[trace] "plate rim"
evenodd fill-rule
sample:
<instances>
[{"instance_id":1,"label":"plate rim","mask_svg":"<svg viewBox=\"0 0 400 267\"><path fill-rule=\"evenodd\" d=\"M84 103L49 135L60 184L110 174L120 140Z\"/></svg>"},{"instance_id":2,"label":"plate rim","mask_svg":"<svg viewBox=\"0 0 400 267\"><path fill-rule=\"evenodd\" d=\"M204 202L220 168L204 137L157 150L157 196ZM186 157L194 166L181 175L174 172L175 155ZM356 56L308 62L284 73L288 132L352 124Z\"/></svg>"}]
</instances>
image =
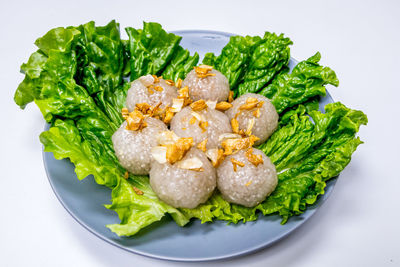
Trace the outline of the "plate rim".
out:
<instances>
[{"instance_id":1,"label":"plate rim","mask_svg":"<svg viewBox=\"0 0 400 267\"><path fill-rule=\"evenodd\" d=\"M70 210L68 206L63 200L50 177L50 172L45 158L47 153L54 154L51 152L44 152L44 145L42 145L42 158L47 178L54 193L59 202L75 221L95 236L108 243L125 251L150 258L160 260L165 260L175 262L206 262L223 260L235 258L253 253L269 247L291 234L308 221L318 211L320 206L328 199L332 192L339 176L333 178L327 181L327 185L325 188L325 193L316 202L319 206L307 217L303 221L287 231L282 233L274 238L266 241L260 244L238 252L230 253L219 256L193 258L171 257L154 254L141 251L134 248L128 248L112 240L111 240L99 233L89 225L84 222ZM236 35L232 33L220 31L195 29L192 30L188 29L181 30L169 31L177 35L182 34L198 33L196 34L213 34L228 37ZM326 88L326 97L330 98L332 102L335 102ZM48 130L51 125L45 121L44 131ZM297 65L298 61L292 57L289 58ZM90 175L84 179L92 178ZM328 183L333 185L328 187Z\"/></svg>"}]
</instances>

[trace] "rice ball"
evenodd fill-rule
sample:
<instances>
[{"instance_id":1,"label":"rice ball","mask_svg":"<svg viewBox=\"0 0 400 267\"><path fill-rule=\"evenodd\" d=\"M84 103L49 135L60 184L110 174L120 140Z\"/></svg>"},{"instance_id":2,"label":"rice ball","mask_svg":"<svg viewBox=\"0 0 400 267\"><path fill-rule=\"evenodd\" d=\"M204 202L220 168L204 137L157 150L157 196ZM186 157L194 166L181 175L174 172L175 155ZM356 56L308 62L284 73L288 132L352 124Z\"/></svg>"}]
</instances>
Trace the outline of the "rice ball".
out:
<instances>
[{"instance_id":1,"label":"rice ball","mask_svg":"<svg viewBox=\"0 0 400 267\"><path fill-rule=\"evenodd\" d=\"M249 97L255 98L259 101L265 101L261 108L260 107L258 117L254 115L257 111L257 107L249 110L241 110L239 115L236 118L239 124L239 128L246 131L250 121L254 118L254 124L251 130L252 134L261 139L257 141L256 140L255 145L263 144L272 134L276 130L278 123L279 116L275 108L269 99L264 96L257 94L252 93L248 93L241 96L236 99L230 104L234 105L224 113L229 117L230 121L239 111L240 106L244 105Z\"/></svg>"},{"instance_id":2,"label":"rice ball","mask_svg":"<svg viewBox=\"0 0 400 267\"><path fill-rule=\"evenodd\" d=\"M230 92L229 83L228 79L220 72L214 69L208 72L216 76L209 76L202 78L198 77L195 70L190 71L187 75L182 84L182 86L188 86L190 98L195 101L202 99L207 100L218 101L218 102L227 100Z\"/></svg>"},{"instance_id":3,"label":"rice ball","mask_svg":"<svg viewBox=\"0 0 400 267\"><path fill-rule=\"evenodd\" d=\"M160 120L149 117L145 119L147 126L139 131L126 130L127 121L125 121L117 131L113 134L112 139L115 153L122 167L123 167L133 174L140 175L145 175L149 173L150 169L150 164L152 159L151 152L151 148L157 145L157 136L159 133L167 130L167 126Z\"/></svg>"},{"instance_id":4,"label":"rice ball","mask_svg":"<svg viewBox=\"0 0 400 267\"><path fill-rule=\"evenodd\" d=\"M193 141L197 144L208 138L206 146L208 149L217 147L219 142L218 139L221 134L226 133L231 133L232 129L228 117L224 113L214 109L208 108L204 109L200 111L193 112L192 107L185 107L174 116L170 123L171 130L175 132L178 136L183 137L193 137ZM200 116L208 125L201 128L200 123L201 121L195 116Z\"/></svg>"},{"instance_id":5,"label":"rice ball","mask_svg":"<svg viewBox=\"0 0 400 267\"><path fill-rule=\"evenodd\" d=\"M166 105L172 106L172 99L178 97L177 87L167 84L165 80L159 77L157 83L151 75L147 75L139 78L131 83L131 86L127 93L126 106L130 112L134 110L136 104L141 103L147 103L152 106L156 105L160 102L162 103L160 107L164 109Z\"/></svg>"},{"instance_id":6,"label":"rice ball","mask_svg":"<svg viewBox=\"0 0 400 267\"><path fill-rule=\"evenodd\" d=\"M150 184L153 190L160 199L170 205L176 208L195 208L200 204L206 202L213 192L216 186L216 172L212 165L208 160L204 153L195 148L191 148L181 161L188 159L197 157L202 163L202 167L203 171L198 171L179 168L179 161L172 165L167 162L162 164L154 160L152 163L150 173Z\"/></svg>"},{"instance_id":7,"label":"rice ball","mask_svg":"<svg viewBox=\"0 0 400 267\"><path fill-rule=\"evenodd\" d=\"M265 200L265 198L273 192L278 182L277 175L275 167L268 157L260 150L253 148L253 154L262 156L263 163L260 163L257 167L250 162L245 155L246 150L241 150L234 154L227 156L217 169L217 186L223 197L228 202L242 205L248 207L253 207ZM231 160L232 158L240 162L244 163L244 167L237 166L236 173L234 170Z\"/></svg>"}]
</instances>

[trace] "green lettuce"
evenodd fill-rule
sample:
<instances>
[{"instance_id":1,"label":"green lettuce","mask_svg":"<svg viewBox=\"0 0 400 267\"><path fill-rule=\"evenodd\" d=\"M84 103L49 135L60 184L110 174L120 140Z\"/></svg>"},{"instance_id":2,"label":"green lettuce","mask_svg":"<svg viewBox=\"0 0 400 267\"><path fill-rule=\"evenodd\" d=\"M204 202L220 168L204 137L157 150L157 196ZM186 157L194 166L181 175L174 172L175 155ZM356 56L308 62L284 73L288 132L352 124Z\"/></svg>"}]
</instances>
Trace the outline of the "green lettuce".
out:
<instances>
[{"instance_id":1,"label":"green lettuce","mask_svg":"<svg viewBox=\"0 0 400 267\"><path fill-rule=\"evenodd\" d=\"M362 143L356 135L360 126L367 123L367 117L360 111L352 110L337 102L325 106L326 114L315 110L309 111L314 124L305 113L305 106L298 106L299 113L294 113L286 125L277 130L268 141L258 147L272 160L275 165L278 173L278 184L276 189L265 201L253 208L246 208L242 206L228 203L217 193L204 204L192 210L184 209L184 214L188 217L194 217L206 222L216 219L236 223L241 220L250 221L257 219L257 211L261 211L265 215L277 213L282 216L282 223L286 222L291 216L303 213L309 205L314 204L320 194L324 194L324 189L326 185L326 181L335 177L345 168L350 161L352 153L356 150L357 146Z\"/></svg>"},{"instance_id":2,"label":"green lettuce","mask_svg":"<svg viewBox=\"0 0 400 267\"><path fill-rule=\"evenodd\" d=\"M294 67L290 74L287 70L280 72L272 82L259 93L270 99L274 105L278 113L280 113L286 109L295 105L302 103L315 96L326 96L326 90L325 85L330 84L335 86L339 86L339 81L334 71L328 67L324 67L318 64L321 58L320 52L317 52L316 54L306 60L299 63Z\"/></svg>"},{"instance_id":3,"label":"green lettuce","mask_svg":"<svg viewBox=\"0 0 400 267\"><path fill-rule=\"evenodd\" d=\"M230 40L226 46L222 49L221 54L217 57L212 53L207 53L204 58L203 61L204 64L213 66L227 77L231 88L237 88L238 83L242 81L250 61L251 56L255 45L261 42L262 38L258 36L253 37L251 36L231 36Z\"/></svg>"},{"instance_id":4,"label":"green lettuce","mask_svg":"<svg viewBox=\"0 0 400 267\"><path fill-rule=\"evenodd\" d=\"M98 27L92 22L75 27L53 29L35 42L39 48L20 69L26 76L15 93L15 102L22 108L33 100L38 105L44 117L51 125L50 129L41 134L40 138L46 152L52 152L56 159L69 158L74 164L78 180L92 175L97 183L112 188L112 204L106 207L117 212L122 221L120 225L110 225L109 228L121 235L133 235L143 227L161 219L164 215L169 213L179 225L184 225L189 221L181 212L160 201L151 190L147 176L132 176L127 180L123 179L125 171L120 165L115 155L110 137L122 121L121 116L118 111L124 105L129 84L123 77L128 74L126 67L130 55L126 50L126 45L120 38L118 24L113 21L103 27ZM183 75L179 65L168 72L172 75ZM134 192L133 187L143 191L145 195L138 195ZM178 63L182 53L174 57ZM127 200L130 204L128 210L122 207L127 207ZM184 66L188 72L188 66ZM182 54L188 58L186 53Z\"/></svg>"},{"instance_id":5,"label":"green lettuce","mask_svg":"<svg viewBox=\"0 0 400 267\"><path fill-rule=\"evenodd\" d=\"M199 56L197 52L191 57L189 51L179 46L173 57L162 73L162 77L165 79L169 79L175 81L179 79L184 79L187 73L192 70L194 66L196 66L199 60Z\"/></svg>"},{"instance_id":6,"label":"green lettuce","mask_svg":"<svg viewBox=\"0 0 400 267\"><path fill-rule=\"evenodd\" d=\"M131 80L135 80L141 76L148 74L165 75L165 78L170 79L177 80L177 78L184 78L189 71L197 64L199 56L196 52L192 58L188 51L179 46L182 37L176 35L165 31L159 23L148 23L144 22L142 30L129 27L125 29L129 37L129 50L130 56Z\"/></svg>"},{"instance_id":7,"label":"green lettuce","mask_svg":"<svg viewBox=\"0 0 400 267\"><path fill-rule=\"evenodd\" d=\"M168 214L182 227L192 218L197 218L204 222L223 220L234 223L256 220L259 214L280 214L284 224L291 216L301 214L323 194L326 181L338 175L349 162L352 154L361 142L356 136L359 126L367 123L367 117L360 111L352 110L339 103L327 104L324 114L318 111L318 98L325 94L325 84L339 85L335 73L330 69L319 65L319 53L297 65L290 74L287 70L290 40L279 35L266 32L264 37L234 36L218 57L208 53L202 62L214 66L228 77L231 86L239 95L248 92L260 92L270 98L280 114L279 127L269 140L259 147L274 163L279 173L277 189L264 202L253 208L227 203L217 191L206 203L194 209L176 209L159 200L151 189L148 176L130 175L128 179L124 179L125 169L121 167L114 153L111 137L122 121L120 110L124 106L127 92L130 86L129 79L135 79L145 74L156 74L175 81L184 77L197 64L199 57L196 52L193 56L179 45L181 37L168 33L158 23L143 23L143 29L126 28L130 40L121 40L118 23L112 21L104 27L97 27L93 21L76 27L56 28L51 30L35 42L38 48L20 68L25 77L15 92L14 101L22 108L34 100L51 128L39 135L45 151L53 153L56 159L69 158L74 164L78 180L92 175L97 183L112 188L111 203L105 207L116 212L121 220L120 224L106 225L110 230L121 236L130 236Z\"/></svg>"},{"instance_id":8,"label":"green lettuce","mask_svg":"<svg viewBox=\"0 0 400 267\"><path fill-rule=\"evenodd\" d=\"M180 226L184 226L190 220L180 211L159 200L151 188L147 176L135 176L132 180L119 179L119 183L112 191L112 205L105 205L108 209L113 210L117 213L121 221L121 224L116 224L106 225L109 229L120 236L130 236L136 234L138 231L154 222L158 221L168 213L175 221ZM139 189L143 192L143 195L138 195L134 190L133 186Z\"/></svg>"},{"instance_id":9,"label":"green lettuce","mask_svg":"<svg viewBox=\"0 0 400 267\"><path fill-rule=\"evenodd\" d=\"M222 49L221 53L218 57L211 53L207 53L203 61L204 64L211 65L224 74L228 78L231 88L235 91L235 95L242 95L246 93L255 93L260 91L264 86L268 84L277 73L287 66L290 58L290 50L289 45L293 44L289 38L285 38L283 34L277 35L266 31L263 38L256 36L255 37L249 36L244 37L240 36L232 36L228 44Z\"/></svg>"},{"instance_id":10,"label":"green lettuce","mask_svg":"<svg viewBox=\"0 0 400 267\"><path fill-rule=\"evenodd\" d=\"M157 199L149 184L147 176L132 176L127 180L123 178L125 171L119 164L114 154L110 154L107 148L93 140L97 138L102 139L101 133L97 132L95 126L102 123L94 118L86 118L85 121L80 121L77 123L71 120L56 120L51 128L40 135L40 139L44 146L45 152L53 152L56 159L69 158L71 162L75 164L75 169L78 179L83 179L89 175L93 175L95 180L98 184L107 186L112 188L112 204L105 207L117 212L121 220L121 224L107 225L110 229L120 235L133 235L144 227L154 222L159 220L168 213L174 218L178 225L184 226L189 220L178 210L168 205ZM135 194L134 187L142 191L143 195ZM104 139L111 147L111 138ZM88 124L91 120L93 124Z\"/></svg>"}]
</instances>

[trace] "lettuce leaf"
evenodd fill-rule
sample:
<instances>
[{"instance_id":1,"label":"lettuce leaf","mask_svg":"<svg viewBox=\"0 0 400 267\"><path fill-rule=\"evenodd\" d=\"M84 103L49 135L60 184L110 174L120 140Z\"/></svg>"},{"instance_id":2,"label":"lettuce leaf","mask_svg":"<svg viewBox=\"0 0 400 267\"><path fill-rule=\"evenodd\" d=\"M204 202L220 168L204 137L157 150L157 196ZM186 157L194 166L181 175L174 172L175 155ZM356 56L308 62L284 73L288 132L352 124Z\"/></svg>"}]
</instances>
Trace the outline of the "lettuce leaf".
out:
<instances>
[{"instance_id":1,"label":"lettuce leaf","mask_svg":"<svg viewBox=\"0 0 400 267\"><path fill-rule=\"evenodd\" d=\"M318 64L321 58L320 52L317 52L316 54L306 60L299 63L294 67L292 72L290 74L287 70L278 74L276 78L266 87L259 93L271 99L272 102L279 113L292 106L302 103L315 96L326 96L326 90L325 85L330 84L335 86L339 86L339 81L334 71L328 67L324 67Z\"/></svg>"},{"instance_id":2,"label":"lettuce leaf","mask_svg":"<svg viewBox=\"0 0 400 267\"><path fill-rule=\"evenodd\" d=\"M132 80L149 73L160 75L173 80L184 77L198 62L198 53L192 55L179 45L181 37L167 33L158 23L144 23L143 29L126 28L130 40L120 40L119 23L112 21L104 27L97 27L93 21L76 27L54 28L35 42L39 49L31 55L27 63L21 65L21 70L26 76L15 92L14 101L22 108L33 101L38 105L46 121L51 123L51 128L39 136L46 152L52 152L57 159L68 158L75 164L75 171L80 180L92 174L97 183L112 188L112 203L106 207L116 212L121 220L120 224L106 225L109 229L119 235L132 236L143 228L169 214L182 227L192 218L199 218L203 223L218 219L234 223L256 220L260 210L265 215L276 213L281 214L284 224L291 216L303 213L308 205L313 204L324 191L326 181L338 175L349 162L352 154L361 142L356 136L359 126L367 123L367 117L360 111L352 110L339 103L327 104L325 114L318 111L318 97L325 94L325 84L339 85L335 73L330 69L319 65L319 53L297 65L291 74L286 69L291 41L283 36L266 32L264 37L238 36L232 37L219 56L207 54L203 62L214 66L227 76L232 87L238 94L260 91L272 100L280 114L279 128L268 141L260 147L273 161L279 172L278 188L261 204L251 209L226 202L217 191L206 203L194 209L176 209L160 201L151 189L147 176L130 176L128 180L123 178L125 171L120 165L114 153L111 137L122 121L120 110L124 105L127 91L130 86L128 74ZM137 189L145 194L137 194Z\"/></svg>"},{"instance_id":3,"label":"lettuce leaf","mask_svg":"<svg viewBox=\"0 0 400 267\"><path fill-rule=\"evenodd\" d=\"M148 23L144 22L142 30L129 27L125 29L129 37L129 48L131 80L135 80L141 76L148 74L162 75L165 79L170 79L175 81L179 78L183 79L186 75L197 63L199 59L199 55L196 53L191 57L188 50L182 48L179 44L182 38L172 33L167 33L159 23Z\"/></svg>"},{"instance_id":4,"label":"lettuce leaf","mask_svg":"<svg viewBox=\"0 0 400 267\"><path fill-rule=\"evenodd\" d=\"M244 37L240 36L232 36L228 44L222 49L221 53L218 57L211 53L207 53L203 61L204 64L211 65L224 74L228 78L231 88L235 91L235 95L241 95L249 92L254 93L258 92L267 84L268 84L277 73L288 64L290 57L290 52L289 45L293 44L289 38L285 38L282 34L278 36L275 33L265 32L264 37L254 36L248 36Z\"/></svg>"},{"instance_id":5,"label":"lettuce leaf","mask_svg":"<svg viewBox=\"0 0 400 267\"><path fill-rule=\"evenodd\" d=\"M159 221L167 213L171 215L171 216L179 226L182 226L189 222L189 219L182 213L178 210L159 200L151 188L147 176L136 176L131 180L119 179L119 183L112 191L112 205L105 205L108 209L113 210L117 213L121 221L121 224L115 224L107 225L108 228L119 236L131 236L137 233L138 231L154 222ZM143 192L143 195L139 195L134 191L133 185Z\"/></svg>"},{"instance_id":6,"label":"lettuce leaf","mask_svg":"<svg viewBox=\"0 0 400 267\"><path fill-rule=\"evenodd\" d=\"M44 152L53 152L56 159L69 158L71 162L75 164L75 169L78 179L83 179L89 175L93 175L95 180L98 184L107 186L112 188L112 204L105 207L117 212L121 220L121 224L107 225L111 230L119 235L133 235L144 227L154 222L160 220L167 212L173 217L178 224L182 226L189 221L181 212L157 199L156 195L152 191L146 176L131 176L131 179L125 180L123 177L125 170L119 165L118 161L115 157L114 153L110 154L99 142L93 141L96 139L111 143L111 138L103 138L101 133L96 130L95 126L102 123L95 118L85 118L85 121L78 122L79 126L72 120L56 120L51 128L40 135L40 139L44 146ZM133 185L145 193L143 195L139 195L134 192Z\"/></svg>"},{"instance_id":7,"label":"lettuce leaf","mask_svg":"<svg viewBox=\"0 0 400 267\"><path fill-rule=\"evenodd\" d=\"M236 88L239 82L241 82L248 66L255 45L261 42L262 38L258 36L244 36L231 36L230 40L226 46L222 49L221 54L217 57L212 53L207 53L203 60L203 64L209 65L213 66L227 77L231 88Z\"/></svg>"},{"instance_id":8,"label":"lettuce leaf","mask_svg":"<svg viewBox=\"0 0 400 267\"><path fill-rule=\"evenodd\" d=\"M162 29L161 25L157 23L149 23L143 22L143 30L139 30L128 27L126 31L129 37L129 42L131 74L131 80L135 80L141 76L148 74L159 74L171 59L174 53L178 48L181 37L177 36Z\"/></svg>"},{"instance_id":9,"label":"lettuce leaf","mask_svg":"<svg viewBox=\"0 0 400 267\"><path fill-rule=\"evenodd\" d=\"M169 79L175 81L177 81L180 77L180 79L184 79L185 78L187 73L193 69L193 67L197 65L199 58L199 56L197 52L192 56L190 56L190 52L180 46L179 46L173 57L162 73L163 78L165 79Z\"/></svg>"},{"instance_id":10,"label":"lettuce leaf","mask_svg":"<svg viewBox=\"0 0 400 267\"><path fill-rule=\"evenodd\" d=\"M246 208L242 206L228 203L217 193L206 203L192 210L183 210L186 216L198 218L204 222L211 221L215 219L236 223L241 220L248 221L257 219L257 211L261 211L265 215L277 213L282 216L282 223L286 222L291 216L303 213L307 207L315 202L320 194L324 194L325 182L337 176L347 165L350 161L352 153L356 150L357 146L362 143L356 135L360 126L368 123L367 117L360 111L352 110L338 102L326 105L325 114L315 110L309 112L315 124L313 123L305 113L305 106L299 107L300 113L294 113L286 125L277 130L268 141L258 147L273 161L277 169L279 182L277 188L265 201L253 208Z\"/></svg>"},{"instance_id":11,"label":"lettuce leaf","mask_svg":"<svg viewBox=\"0 0 400 267\"><path fill-rule=\"evenodd\" d=\"M110 161L106 155L105 157L105 150L103 146L96 145L96 144L82 138L80 132L76 126L74 121L70 120L61 120L57 119L48 131L41 133L40 140L44 146L44 152L53 152L55 158L59 160L65 158L69 158L71 162L75 164L75 171L79 180L81 180L90 175L93 175L96 182L101 185L105 185L109 187L115 186L120 178L123 174L123 168L119 166L119 164L114 161Z\"/></svg>"},{"instance_id":12,"label":"lettuce leaf","mask_svg":"<svg viewBox=\"0 0 400 267\"><path fill-rule=\"evenodd\" d=\"M289 63L290 55L290 50L289 45L293 44L289 38L285 38L282 34L278 36L274 33L266 32L261 42L254 47L254 52L252 53L249 65L242 82L238 87L238 92L240 96L246 93L255 93L261 90L265 85L271 81L274 76L278 72Z\"/></svg>"}]
</instances>

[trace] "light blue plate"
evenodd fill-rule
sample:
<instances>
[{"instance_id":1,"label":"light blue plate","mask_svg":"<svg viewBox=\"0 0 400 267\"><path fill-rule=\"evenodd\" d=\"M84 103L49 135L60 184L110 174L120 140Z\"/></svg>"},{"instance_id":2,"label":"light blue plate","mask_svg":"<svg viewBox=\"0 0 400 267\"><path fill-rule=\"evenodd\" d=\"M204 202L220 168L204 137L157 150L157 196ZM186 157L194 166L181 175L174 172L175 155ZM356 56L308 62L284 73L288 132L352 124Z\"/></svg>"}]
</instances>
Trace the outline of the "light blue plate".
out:
<instances>
[{"instance_id":1,"label":"light blue plate","mask_svg":"<svg viewBox=\"0 0 400 267\"><path fill-rule=\"evenodd\" d=\"M337 179L330 180L326 188L326 192L315 205L311 207L302 215L293 217L284 225L279 224L281 220L279 216L260 216L258 221L228 225L223 221L201 224L198 220L191 222L186 227L179 227L167 216L160 221L146 228L132 238L119 237L106 228L105 224L120 223L117 214L107 209L102 205L110 203L111 192L108 188L96 184L92 175L79 182L74 172L74 165L68 160L56 160L52 153L43 152L43 159L49 181L57 197L66 210L85 228L103 240L123 249L134 253L160 259L180 261L205 261L229 258L250 253L270 245L279 240L293 231L309 219L329 196ZM229 39L232 34L220 32L197 30L199 31L181 31L173 32L183 37L181 45L193 52L197 51L201 57L207 52L214 52L218 54ZM321 100L321 108L326 104L334 101L329 95ZM292 58L289 65L292 69L297 62Z\"/></svg>"}]
</instances>

